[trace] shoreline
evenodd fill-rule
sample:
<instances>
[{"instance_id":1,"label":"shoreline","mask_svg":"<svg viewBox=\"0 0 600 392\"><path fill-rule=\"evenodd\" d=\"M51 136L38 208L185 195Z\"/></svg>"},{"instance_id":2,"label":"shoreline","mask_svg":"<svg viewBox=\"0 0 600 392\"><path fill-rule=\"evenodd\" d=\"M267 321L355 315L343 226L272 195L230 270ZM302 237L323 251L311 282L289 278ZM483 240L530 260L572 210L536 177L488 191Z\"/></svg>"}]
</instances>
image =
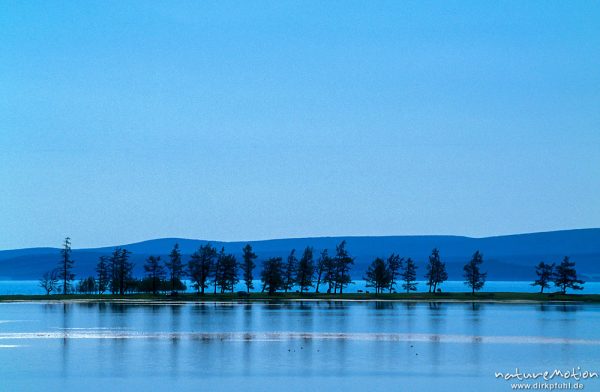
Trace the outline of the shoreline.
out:
<instances>
[{"instance_id":1,"label":"shoreline","mask_svg":"<svg viewBox=\"0 0 600 392\"><path fill-rule=\"evenodd\" d=\"M194 293L183 293L176 295L129 294L125 295L76 294L66 295L59 294L49 295L0 295L0 303L24 302L67 303L101 303L142 304L174 304L197 303L259 303L304 302L378 302L423 303L439 302L454 303L510 303L514 304L557 303L600 304L600 294L564 294L548 293L490 292L473 294L463 292L461 293L417 293L405 294L395 293L375 294L353 293L344 294L290 293L279 293L272 295L261 293L240 294L236 293L198 295Z\"/></svg>"}]
</instances>

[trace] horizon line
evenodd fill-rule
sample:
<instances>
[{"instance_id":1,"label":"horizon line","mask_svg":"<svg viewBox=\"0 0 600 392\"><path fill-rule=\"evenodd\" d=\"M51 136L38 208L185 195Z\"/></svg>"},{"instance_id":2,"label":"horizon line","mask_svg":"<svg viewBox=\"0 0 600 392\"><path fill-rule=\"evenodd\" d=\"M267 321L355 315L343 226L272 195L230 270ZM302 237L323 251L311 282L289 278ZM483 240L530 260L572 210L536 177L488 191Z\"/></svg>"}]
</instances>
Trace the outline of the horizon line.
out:
<instances>
[{"instance_id":1,"label":"horizon line","mask_svg":"<svg viewBox=\"0 0 600 392\"><path fill-rule=\"evenodd\" d=\"M320 239L327 238L374 238L397 237L453 237L473 239L481 239L505 237L563 232L594 230L600 230L600 227L585 227L581 228L562 229L504 234L484 236L472 236L453 234L406 234L384 235L335 235L313 236L284 237L247 240L232 240L228 241L220 240L211 240L195 238L177 237L161 237L115 245L111 245L91 246L72 249L76 250L84 250L131 246L151 241L166 240L203 241L210 243L249 243L286 240ZM0 249L0 252L9 251L15 251L29 249L60 249L60 247L46 246L34 246L30 247Z\"/></svg>"}]
</instances>

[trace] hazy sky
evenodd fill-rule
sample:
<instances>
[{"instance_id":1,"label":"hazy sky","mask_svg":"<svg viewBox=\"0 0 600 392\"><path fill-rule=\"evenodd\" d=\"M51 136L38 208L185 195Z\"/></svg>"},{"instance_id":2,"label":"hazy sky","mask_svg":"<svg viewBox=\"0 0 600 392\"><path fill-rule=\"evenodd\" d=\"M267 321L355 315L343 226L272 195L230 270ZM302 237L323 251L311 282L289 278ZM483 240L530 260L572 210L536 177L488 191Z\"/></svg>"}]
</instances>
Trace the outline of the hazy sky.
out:
<instances>
[{"instance_id":1,"label":"hazy sky","mask_svg":"<svg viewBox=\"0 0 600 392\"><path fill-rule=\"evenodd\" d=\"M107 245L171 236L220 240L234 240L333 235L452 234L476 236L600 226L600 1L519 1L418 1L260 2L0 1L0 248L58 245L69 234L75 247Z\"/></svg>"}]
</instances>

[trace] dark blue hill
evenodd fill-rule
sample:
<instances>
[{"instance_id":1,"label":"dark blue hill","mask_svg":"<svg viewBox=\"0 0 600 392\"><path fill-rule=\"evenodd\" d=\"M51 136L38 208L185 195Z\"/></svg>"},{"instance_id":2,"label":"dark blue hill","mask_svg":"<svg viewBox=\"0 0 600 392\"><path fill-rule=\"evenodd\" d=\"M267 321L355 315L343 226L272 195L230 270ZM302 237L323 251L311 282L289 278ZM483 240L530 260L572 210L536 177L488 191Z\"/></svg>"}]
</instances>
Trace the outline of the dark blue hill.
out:
<instances>
[{"instance_id":1,"label":"dark blue hill","mask_svg":"<svg viewBox=\"0 0 600 392\"><path fill-rule=\"evenodd\" d=\"M462 267L476 249L484 254L484 269L488 271L488 280L530 280L534 277L533 266L540 261L559 262L566 254L577 263L577 271L587 280L600 280L600 229L580 229L482 238L473 238L457 236L407 236L298 238L250 241L260 260L273 256L286 256L293 247L300 253L305 246L313 246L317 252L326 247L334 253L336 244L345 239L350 252L356 259L353 275L355 279L361 278L368 264L375 257L384 257L393 252L415 259L419 266L419 277L424 273L424 265L432 248L438 247L447 266L451 280L462 280ZM54 248L31 248L0 251L0 279L38 279L44 271L55 267L59 258L59 250ZM136 273L141 275L143 262L148 255L159 255L166 258L173 245L177 242L186 257L207 241L175 238L164 238L123 245L132 252L132 258L136 265ZM90 249L74 249L73 256L76 261L75 273L79 276L93 275L98 256L110 254L114 247ZM246 242L226 242L210 241L213 245L239 255Z\"/></svg>"}]
</instances>

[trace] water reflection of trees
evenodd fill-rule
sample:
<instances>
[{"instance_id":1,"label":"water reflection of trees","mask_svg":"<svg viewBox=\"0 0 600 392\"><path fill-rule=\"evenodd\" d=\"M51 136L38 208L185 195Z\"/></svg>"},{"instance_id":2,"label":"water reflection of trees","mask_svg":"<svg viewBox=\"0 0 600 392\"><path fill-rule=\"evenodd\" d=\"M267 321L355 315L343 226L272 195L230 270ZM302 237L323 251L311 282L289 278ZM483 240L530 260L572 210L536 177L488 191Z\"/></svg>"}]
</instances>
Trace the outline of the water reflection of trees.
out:
<instances>
[{"instance_id":1,"label":"water reflection of trees","mask_svg":"<svg viewBox=\"0 0 600 392\"><path fill-rule=\"evenodd\" d=\"M577 304L562 302L564 303L545 303L543 302L538 305L538 309L542 312L557 311L565 313L572 313L576 312L581 309L581 305Z\"/></svg>"},{"instance_id":2,"label":"water reflection of trees","mask_svg":"<svg viewBox=\"0 0 600 392\"><path fill-rule=\"evenodd\" d=\"M374 303L375 305L374 306L376 310L387 310L394 309L394 302L388 301L375 301Z\"/></svg>"},{"instance_id":3,"label":"water reflection of trees","mask_svg":"<svg viewBox=\"0 0 600 392\"><path fill-rule=\"evenodd\" d=\"M480 302L472 301L468 307L469 317L467 317L471 334L473 337L472 341L469 345L470 361L477 370L478 374L481 366L481 352L482 348L481 341L481 332L483 316L483 312L485 305Z\"/></svg>"},{"instance_id":4,"label":"water reflection of trees","mask_svg":"<svg viewBox=\"0 0 600 392\"><path fill-rule=\"evenodd\" d=\"M562 312L569 313L573 313L579 310L580 310L581 306L579 305L565 303L561 303L558 309L558 310Z\"/></svg>"}]
</instances>

